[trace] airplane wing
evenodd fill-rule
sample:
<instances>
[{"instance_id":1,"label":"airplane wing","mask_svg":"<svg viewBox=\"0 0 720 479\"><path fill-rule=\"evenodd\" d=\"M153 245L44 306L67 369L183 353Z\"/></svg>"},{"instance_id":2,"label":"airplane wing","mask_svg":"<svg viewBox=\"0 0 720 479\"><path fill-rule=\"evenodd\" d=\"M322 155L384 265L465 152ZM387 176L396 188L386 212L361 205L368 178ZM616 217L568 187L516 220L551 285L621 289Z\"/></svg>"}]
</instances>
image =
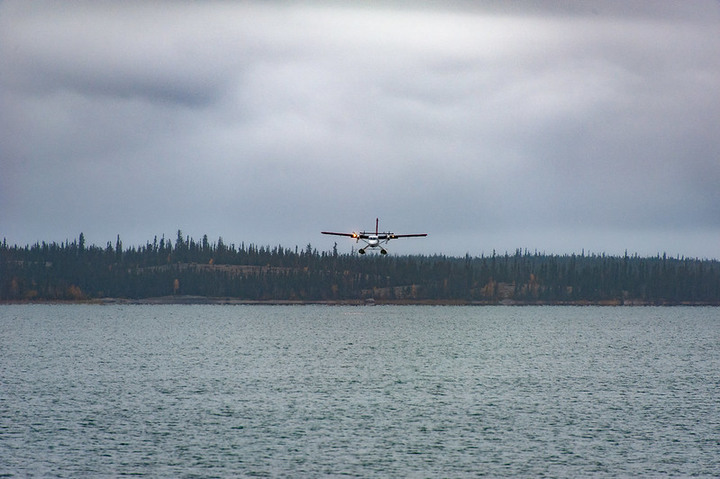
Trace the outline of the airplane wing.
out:
<instances>
[{"instance_id":1,"label":"airplane wing","mask_svg":"<svg viewBox=\"0 0 720 479\"><path fill-rule=\"evenodd\" d=\"M425 237L428 235L425 233L421 234L392 234L386 235L387 239L405 238L408 237Z\"/></svg>"},{"instance_id":2,"label":"airplane wing","mask_svg":"<svg viewBox=\"0 0 720 479\"><path fill-rule=\"evenodd\" d=\"M331 232L323 231L321 232L322 234L331 235L344 236L354 238L360 238L364 237L364 235L355 233L347 233Z\"/></svg>"}]
</instances>

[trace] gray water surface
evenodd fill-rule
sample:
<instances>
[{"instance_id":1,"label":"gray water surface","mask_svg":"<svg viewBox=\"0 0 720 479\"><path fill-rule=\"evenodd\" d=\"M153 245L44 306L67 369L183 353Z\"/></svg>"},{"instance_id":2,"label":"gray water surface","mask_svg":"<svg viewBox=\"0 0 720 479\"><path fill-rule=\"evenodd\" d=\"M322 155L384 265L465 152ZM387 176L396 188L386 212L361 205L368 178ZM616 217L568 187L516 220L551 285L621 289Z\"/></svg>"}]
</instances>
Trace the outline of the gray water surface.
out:
<instances>
[{"instance_id":1,"label":"gray water surface","mask_svg":"<svg viewBox=\"0 0 720 479\"><path fill-rule=\"evenodd\" d=\"M720 309L714 308L303 306L133 306L25 305L0 307L0 476L112 477L138 474L154 477L430 477L523 476L527 477L720 476Z\"/></svg>"}]
</instances>

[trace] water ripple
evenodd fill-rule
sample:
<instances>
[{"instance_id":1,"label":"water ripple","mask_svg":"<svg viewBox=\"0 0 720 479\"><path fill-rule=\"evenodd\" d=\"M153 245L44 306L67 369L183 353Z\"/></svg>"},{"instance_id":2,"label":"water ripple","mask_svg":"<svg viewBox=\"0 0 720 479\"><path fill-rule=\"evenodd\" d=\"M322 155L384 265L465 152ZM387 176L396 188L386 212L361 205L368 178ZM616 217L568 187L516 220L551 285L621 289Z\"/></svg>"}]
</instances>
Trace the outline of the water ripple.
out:
<instances>
[{"instance_id":1,"label":"water ripple","mask_svg":"<svg viewBox=\"0 0 720 479\"><path fill-rule=\"evenodd\" d=\"M0 476L109 477L132 475L158 477L515 477L720 476L720 310L715 308L387 307L93 306L0 306Z\"/></svg>"}]
</instances>

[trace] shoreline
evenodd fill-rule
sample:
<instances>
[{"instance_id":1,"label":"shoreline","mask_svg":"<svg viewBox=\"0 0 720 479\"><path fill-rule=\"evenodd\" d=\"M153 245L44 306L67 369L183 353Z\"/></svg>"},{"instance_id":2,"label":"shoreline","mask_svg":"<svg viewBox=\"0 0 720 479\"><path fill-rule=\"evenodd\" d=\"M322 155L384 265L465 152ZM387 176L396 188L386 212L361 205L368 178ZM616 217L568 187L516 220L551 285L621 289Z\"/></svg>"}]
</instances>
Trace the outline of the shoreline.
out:
<instances>
[{"instance_id":1,"label":"shoreline","mask_svg":"<svg viewBox=\"0 0 720 479\"><path fill-rule=\"evenodd\" d=\"M40 304L51 305L74 304L97 305L243 305L296 306L307 305L352 306L393 305L404 306L576 306L606 306L623 307L656 306L673 307L671 306L718 307L720 303L706 302L654 302L638 300L603 300L595 301L583 300L558 302L554 301L522 301L506 299L498 301L433 300L412 300L404 299L400 300L378 299L317 300L252 300L237 298L225 297L183 296L164 296L138 299L122 298L102 298L67 300L50 300L46 299L32 300L0 300L0 305L29 305Z\"/></svg>"}]
</instances>

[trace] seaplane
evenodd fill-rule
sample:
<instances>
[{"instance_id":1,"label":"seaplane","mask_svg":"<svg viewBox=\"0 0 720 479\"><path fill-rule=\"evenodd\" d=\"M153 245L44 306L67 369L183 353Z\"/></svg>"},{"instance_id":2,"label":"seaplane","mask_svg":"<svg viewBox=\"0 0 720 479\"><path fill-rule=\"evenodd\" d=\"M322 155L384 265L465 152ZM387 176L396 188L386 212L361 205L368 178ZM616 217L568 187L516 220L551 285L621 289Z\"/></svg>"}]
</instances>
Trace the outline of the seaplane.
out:
<instances>
[{"instance_id":1,"label":"seaplane","mask_svg":"<svg viewBox=\"0 0 720 479\"><path fill-rule=\"evenodd\" d=\"M427 233L412 234L397 234L390 232L379 232L379 218L376 218L376 225L375 232L370 232L366 231L346 233L323 231L320 233L327 235L345 236L356 239L356 243L361 240L367 245L358 250L358 254L365 254L367 249L379 249L381 254L386 255L387 251L383 246L393 239L413 237L423 237L427 236Z\"/></svg>"}]
</instances>

